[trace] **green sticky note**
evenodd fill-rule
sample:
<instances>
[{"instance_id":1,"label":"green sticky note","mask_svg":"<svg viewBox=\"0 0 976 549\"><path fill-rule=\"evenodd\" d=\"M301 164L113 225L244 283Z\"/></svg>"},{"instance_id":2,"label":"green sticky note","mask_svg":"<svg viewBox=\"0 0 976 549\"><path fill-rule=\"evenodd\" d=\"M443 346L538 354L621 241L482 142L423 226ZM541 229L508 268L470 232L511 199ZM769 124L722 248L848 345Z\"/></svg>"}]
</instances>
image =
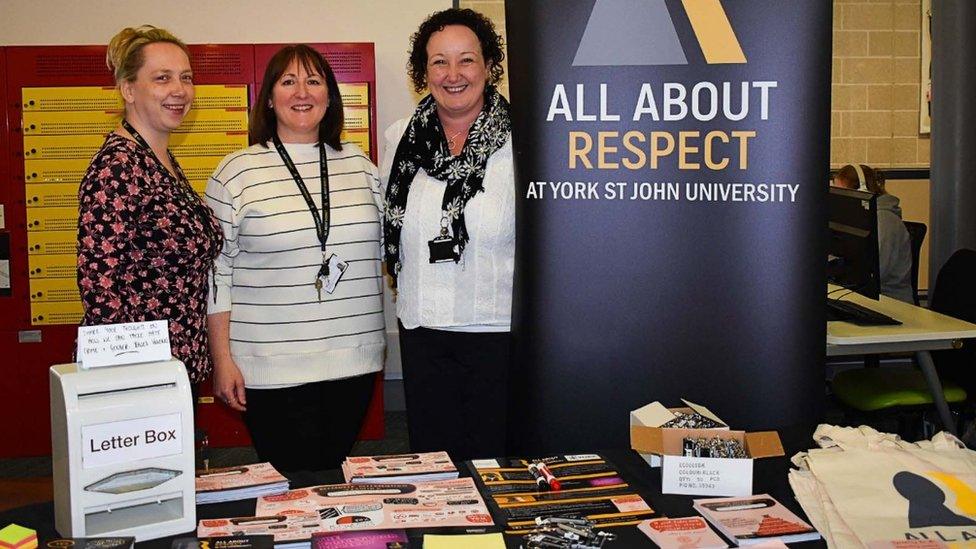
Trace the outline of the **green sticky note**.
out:
<instances>
[{"instance_id":1,"label":"green sticky note","mask_svg":"<svg viewBox=\"0 0 976 549\"><path fill-rule=\"evenodd\" d=\"M36 538L36 531L16 524L11 524L0 530L0 546L12 547L16 547L22 544L26 541L32 538Z\"/></svg>"}]
</instances>

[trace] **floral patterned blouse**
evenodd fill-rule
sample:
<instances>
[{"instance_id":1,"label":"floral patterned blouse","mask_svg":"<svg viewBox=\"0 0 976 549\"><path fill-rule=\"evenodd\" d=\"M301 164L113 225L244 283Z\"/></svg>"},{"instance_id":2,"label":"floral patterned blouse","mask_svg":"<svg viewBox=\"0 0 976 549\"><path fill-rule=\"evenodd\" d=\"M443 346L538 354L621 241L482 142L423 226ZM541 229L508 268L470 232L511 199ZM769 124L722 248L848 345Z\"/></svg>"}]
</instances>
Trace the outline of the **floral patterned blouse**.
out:
<instances>
[{"instance_id":1,"label":"floral patterned blouse","mask_svg":"<svg viewBox=\"0 0 976 549\"><path fill-rule=\"evenodd\" d=\"M91 325L168 319L172 354L186 365L191 382L198 383L211 373L206 328L208 285L214 262L222 247L222 232L211 210L187 184L172 176L153 154L133 141L113 133L109 135L92 161L79 189L78 254L78 284L84 307L83 325Z\"/></svg>"}]
</instances>

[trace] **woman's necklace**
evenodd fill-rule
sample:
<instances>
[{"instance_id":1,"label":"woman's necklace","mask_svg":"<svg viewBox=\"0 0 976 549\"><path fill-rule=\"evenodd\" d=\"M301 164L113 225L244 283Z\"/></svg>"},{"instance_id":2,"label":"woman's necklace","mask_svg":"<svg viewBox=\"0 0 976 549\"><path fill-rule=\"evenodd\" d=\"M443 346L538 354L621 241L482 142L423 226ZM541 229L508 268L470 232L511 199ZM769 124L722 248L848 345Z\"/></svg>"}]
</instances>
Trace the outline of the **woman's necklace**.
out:
<instances>
[{"instance_id":1,"label":"woman's necklace","mask_svg":"<svg viewBox=\"0 0 976 549\"><path fill-rule=\"evenodd\" d=\"M447 136L445 131L445 136L450 150L454 151L458 143L457 138L463 134L466 139L467 133L470 127L461 129L449 136ZM463 144L463 140L460 142Z\"/></svg>"}]
</instances>

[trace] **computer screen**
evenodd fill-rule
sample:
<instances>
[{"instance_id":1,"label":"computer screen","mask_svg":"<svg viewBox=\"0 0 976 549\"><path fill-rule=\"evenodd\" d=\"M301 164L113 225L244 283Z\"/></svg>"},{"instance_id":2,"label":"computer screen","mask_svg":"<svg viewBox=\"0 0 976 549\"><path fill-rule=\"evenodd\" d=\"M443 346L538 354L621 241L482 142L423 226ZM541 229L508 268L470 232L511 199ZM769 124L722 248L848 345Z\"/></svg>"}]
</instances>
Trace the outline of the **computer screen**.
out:
<instances>
[{"instance_id":1,"label":"computer screen","mask_svg":"<svg viewBox=\"0 0 976 549\"><path fill-rule=\"evenodd\" d=\"M847 288L872 299L878 300L880 291L880 274L878 252L878 231L876 195L868 192L830 186L828 198L828 224L829 232L827 274L828 282Z\"/></svg>"}]
</instances>

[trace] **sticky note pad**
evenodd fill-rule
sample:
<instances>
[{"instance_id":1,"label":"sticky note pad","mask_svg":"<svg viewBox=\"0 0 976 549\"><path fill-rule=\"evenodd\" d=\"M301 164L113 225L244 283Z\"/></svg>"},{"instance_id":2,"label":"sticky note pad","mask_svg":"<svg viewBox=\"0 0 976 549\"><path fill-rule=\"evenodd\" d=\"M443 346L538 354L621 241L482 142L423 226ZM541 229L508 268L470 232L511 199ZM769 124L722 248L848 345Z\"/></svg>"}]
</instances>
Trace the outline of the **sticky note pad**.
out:
<instances>
[{"instance_id":1,"label":"sticky note pad","mask_svg":"<svg viewBox=\"0 0 976 549\"><path fill-rule=\"evenodd\" d=\"M35 549L38 545L36 531L15 524L11 524L0 530L0 548L5 549Z\"/></svg>"},{"instance_id":2,"label":"sticky note pad","mask_svg":"<svg viewBox=\"0 0 976 549\"><path fill-rule=\"evenodd\" d=\"M440 535L428 534L424 535L423 544L424 549L447 549L461 547L468 549L503 549L506 547L502 533L489 533L485 534Z\"/></svg>"}]
</instances>

